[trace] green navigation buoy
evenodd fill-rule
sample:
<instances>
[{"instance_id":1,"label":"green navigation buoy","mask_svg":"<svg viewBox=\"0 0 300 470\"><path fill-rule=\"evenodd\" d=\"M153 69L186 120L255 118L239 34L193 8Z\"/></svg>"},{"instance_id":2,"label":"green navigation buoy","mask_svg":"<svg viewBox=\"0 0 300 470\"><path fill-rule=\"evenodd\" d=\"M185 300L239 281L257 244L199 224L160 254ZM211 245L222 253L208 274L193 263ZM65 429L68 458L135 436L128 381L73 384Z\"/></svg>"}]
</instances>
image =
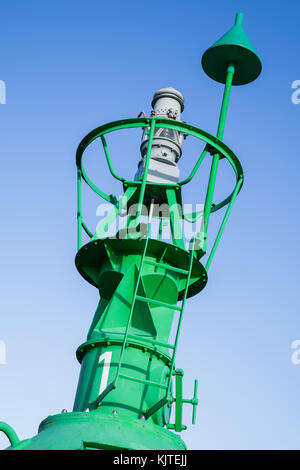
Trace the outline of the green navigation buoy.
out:
<instances>
[{"instance_id":1,"label":"green navigation buoy","mask_svg":"<svg viewBox=\"0 0 300 470\"><path fill-rule=\"evenodd\" d=\"M72 412L64 410L43 420L35 437L21 441L8 424L0 422L0 430L10 439L10 449L34 450L145 449L168 450L185 449L185 444L177 433L185 430L187 426L183 423L183 406L192 405L192 424L196 419L198 381L194 381L194 390L191 398L183 398L183 372L175 363L183 317L187 299L199 293L207 283L207 274L234 202L244 181L242 166L233 151L222 142L228 106L231 85L248 83L260 75L261 63L241 26L242 14L237 14L235 26L203 55L202 63L205 73L225 86L216 137L180 120L184 107L184 98L180 92L171 87L159 89L153 97L151 116L126 119L103 125L90 132L79 144L76 155L77 177L77 224L78 246L75 262L79 274L96 289L98 305L86 339L77 351L77 359L82 366ZM106 138L108 134L131 128L142 129L141 156L134 180L127 180L115 172ZM84 151L96 138L103 148L103 153L111 175L123 184L123 193L120 198L112 194L107 194L90 179L83 166ZM184 186L192 181L205 158L211 164L203 210L186 214L184 203ZM109 211L94 232L88 226L82 211L82 184L85 184L109 205ZM228 161L235 175L235 184L231 193L223 201L213 201L215 184L221 158ZM201 146L188 176L181 181L179 160L183 157L184 139L188 137L198 139ZM210 252L207 253L207 240L210 215L225 207L225 213ZM193 227L194 238L189 239L184 232L184 223L194 223L201 219L200 230ZM114 225L121 216L126 225L115 229ZM171 235L164 239L163 233L167 224ZM189 354L197 354L191 344ZM156 223L157 230L152 230Z\"/></svg>"}]
</instances>

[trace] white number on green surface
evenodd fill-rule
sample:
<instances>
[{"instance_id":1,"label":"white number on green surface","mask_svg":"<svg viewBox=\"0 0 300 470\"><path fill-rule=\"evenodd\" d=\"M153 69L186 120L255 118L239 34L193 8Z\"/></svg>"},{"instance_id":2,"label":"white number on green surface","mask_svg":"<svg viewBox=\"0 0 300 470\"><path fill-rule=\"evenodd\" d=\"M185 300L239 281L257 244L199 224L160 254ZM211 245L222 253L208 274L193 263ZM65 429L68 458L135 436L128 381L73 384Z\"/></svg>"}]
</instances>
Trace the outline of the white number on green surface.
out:
<instances>
[{"instance_id":1,"label":"white number on green surface","mask_svg":"<svg viewBox=\"0 0 300 470\"><path fill-rule=\"evenodd\" d=\"M98 362L100 364L104 359L104 362L102 370L102 375L100 384L99 395L106 389L109 375L109 371L111 360L112 355L112 351L107 351L101 355Z\"/></svg>"}]
</instances>

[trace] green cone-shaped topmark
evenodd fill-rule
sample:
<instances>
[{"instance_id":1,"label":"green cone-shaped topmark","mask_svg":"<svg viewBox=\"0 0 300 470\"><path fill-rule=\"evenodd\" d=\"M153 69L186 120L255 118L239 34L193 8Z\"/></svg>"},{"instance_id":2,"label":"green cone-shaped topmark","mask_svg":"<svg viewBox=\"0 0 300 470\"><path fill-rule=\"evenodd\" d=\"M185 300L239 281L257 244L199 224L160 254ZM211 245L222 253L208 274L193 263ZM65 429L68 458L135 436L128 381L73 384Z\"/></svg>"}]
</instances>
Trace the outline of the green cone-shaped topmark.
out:
<instances>
[{"instance_id":1,"label":"green cone-shaped topmark","mask_svg":"<svg viewBox=\"0 0 300 470\"><path fill-rule=\"evenodd\" d=\"M262 66L260 59L242 26L243 13L237 13L234 26L203 54L202 59L202 66L206 74L213 79L217 81L225 84L227 68L229 64L235 65L235 72L232 85L241 85L249 83L257 78L261 72Z\"/></svg>"}]
</instances>

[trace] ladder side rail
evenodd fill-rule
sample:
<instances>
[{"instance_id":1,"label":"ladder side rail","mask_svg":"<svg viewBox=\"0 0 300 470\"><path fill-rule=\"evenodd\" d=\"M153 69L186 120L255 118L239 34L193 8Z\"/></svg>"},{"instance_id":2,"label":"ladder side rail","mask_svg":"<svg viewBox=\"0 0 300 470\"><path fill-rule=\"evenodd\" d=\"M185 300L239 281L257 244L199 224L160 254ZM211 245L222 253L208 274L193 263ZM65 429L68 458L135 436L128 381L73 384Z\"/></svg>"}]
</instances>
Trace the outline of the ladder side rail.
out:
<instances>
[{"instance_id":1,"label":"ladder side rail","mask_svg":"<svg viewBox=\"0 0 300 470\"><path fill-rule=\"evenodd\" d=\"M161 408L172 401L169 399L170 389L172 381L172 377L175 364L175 360L178 342L185 304L190 280L193 263L193 251L189 251L190 255L188 271L185 288L180 310L180 314L177 327L174 344L172 348L173 352L170 365L170 373L166 389L166 395L158 402L146 411L144 415L146 419L147 419Z\"/></svg>"}]
</instances>

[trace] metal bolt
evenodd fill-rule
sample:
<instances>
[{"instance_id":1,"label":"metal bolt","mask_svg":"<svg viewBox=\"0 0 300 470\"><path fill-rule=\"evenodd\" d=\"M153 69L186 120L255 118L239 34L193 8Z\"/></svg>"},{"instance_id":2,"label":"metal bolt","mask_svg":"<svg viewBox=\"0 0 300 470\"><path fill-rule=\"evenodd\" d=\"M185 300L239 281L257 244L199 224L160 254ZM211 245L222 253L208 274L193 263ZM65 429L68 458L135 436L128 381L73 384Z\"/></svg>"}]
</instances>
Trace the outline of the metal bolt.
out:
<instances>
[{"instance_id":1,"label":"metal bolt","mask_svg":"<svg viewBox=\"0 0 300 470\"><path fill-rule=\"evenodd\" d=\"M117 415L118 414L116 410L113 410L112 414L115 415Z\"/></svg>"},{"instance_id":2,"label":"metal bolt","mask_svg":"<svg viewBox=\"0 0 300 470\"><path fill-rule=\"evenodd\" d=\"M67 413L67 409L62 409L61 413Z\"/></svg>"},{"instance_id":3,"label":"metal bolt","mask_svg":"<svg viewBox=\"0 0 300 470\"><path fill-rule=\"evenodd\" d=\"M84 409L84 412L89 412L90 410L91 409L88 408Z\"/></svg>"},{"instance_id":4,"label":"metal bolt","mask_svg":"<svg viewBox=\"0 0 300 470\"><path fill-rule=\"evenodd\" d=\"M144 415L143 414L140 418L140 419L145 421L146 419Z\"/></svg>"}]
</instances>

